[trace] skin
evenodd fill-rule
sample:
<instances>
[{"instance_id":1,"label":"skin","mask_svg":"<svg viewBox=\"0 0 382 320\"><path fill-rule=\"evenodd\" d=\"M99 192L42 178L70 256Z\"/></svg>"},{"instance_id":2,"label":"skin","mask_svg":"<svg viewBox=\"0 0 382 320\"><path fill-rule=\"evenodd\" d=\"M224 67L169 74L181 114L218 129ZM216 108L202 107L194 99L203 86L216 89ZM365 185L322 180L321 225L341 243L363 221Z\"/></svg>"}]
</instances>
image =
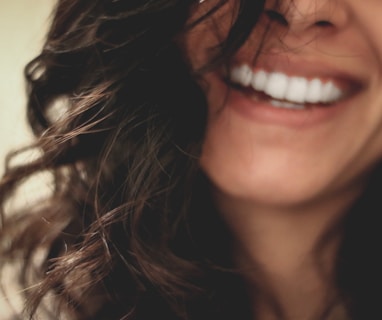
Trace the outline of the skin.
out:
<instances>
[{"instance_id":1,"label":"skin","mask_svg":"<svg viewBox=\"0 0 382 320\"><path fill-rule=\"evenodd\" d=\"M264 17L234 58L253 65L270 62L277 70L279 59L290 60L292 64L320 65L319 70L340 71L347 74L360 85L341 108L323 121L296 125L251 119L237 112L234 105L239 100L232 97L221 77L218 70L205 75L201 84L205 91L209 105L209 120L200 164L211 181L217 205L235 235L237 260L248 280L249 288L258 280L250 266L261 266L265 286L275 296L286 319L309 319L320 312L331 297L327 294L333 290L330 279L335 254L341 235L339 231L320 251L320 258L325 268L318 272L315 251L323 236L335 225L339 224L346 211L362 191L370 173L382 157L382 23L380 17L382 2L378 0L337 0L323 1L301 0L288 1L280 0L280 7L267 1L266 8L277 11L285 20L287 24ZM192 65L196 69L208 61L208 47L226 36L234 10L234 1L229 1L214 16L187 33L184 46ZM259 307L254 311L260 319L278 319L265 300L256 296ZM258 60L254 62L253 58L266 25L270 27ZM198 16L215 4L214 0L209 0L195 8L194 17ZM304 76L304 71L298 70L298 74ZM303 113L309 118L309 110ZM301 299L306 302L301 307Z\"/></svg>"}]
</instances>

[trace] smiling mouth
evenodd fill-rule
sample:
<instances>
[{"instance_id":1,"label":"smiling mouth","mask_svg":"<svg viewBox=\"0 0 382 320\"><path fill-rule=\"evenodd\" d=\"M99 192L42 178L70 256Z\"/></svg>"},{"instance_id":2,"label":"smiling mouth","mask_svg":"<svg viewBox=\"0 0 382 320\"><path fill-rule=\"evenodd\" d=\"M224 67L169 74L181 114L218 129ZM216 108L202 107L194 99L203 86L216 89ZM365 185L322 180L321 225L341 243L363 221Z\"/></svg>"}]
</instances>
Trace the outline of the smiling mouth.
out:
<instances>
[{"instance_id":1,"label":"smiling mouth","mask_svg":"<svg viewBox=\"0 0 382 320\"><path fill-rule=\"evenodd\" d=\"M302 110L312 107L328 107L334 105L350 96L356 92L359 85L353 82L334 78L319 78L321 77L308 78L301 76L290 76L282 72L276 71L269 72L263 69L258 69L254 72L248 64L235 65L230 69L228 82L235 88L243 92L253 100L258 101L266 101L270 105L274 107L289 109Z\"/></svg>"}]
</instances>

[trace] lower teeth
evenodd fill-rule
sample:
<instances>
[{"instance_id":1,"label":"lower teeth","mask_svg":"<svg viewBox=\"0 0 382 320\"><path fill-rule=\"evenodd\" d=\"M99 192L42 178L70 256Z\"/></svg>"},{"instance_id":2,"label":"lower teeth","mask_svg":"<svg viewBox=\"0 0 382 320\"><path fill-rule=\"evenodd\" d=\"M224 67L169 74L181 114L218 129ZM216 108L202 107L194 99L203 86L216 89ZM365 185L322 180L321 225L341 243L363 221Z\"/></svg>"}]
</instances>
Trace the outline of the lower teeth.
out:
<instances>
[{"instance_id":1,"label":"lower teeth","mask_svg":"<svg viewBox=\"0 0 382 320\"><path fill-rule=\"evenodd\" d=\"M257 91L253 91L255 92L252 92L251 98L256 101L261 101L266 102L270 104L275 107L289 109L301 110L306 109L310 105L308 104L302 104L294 103L289 101L273 99L273 98L263 93Z\"/></svg>"},{"instance_id":2,"label":"lower teeth","mask_svg":"<svg viewBox=\"0 0 382 320\"><path fill-rule=\"evenodd\" d=\"M293 109L304 109L305 107L304 105L300 104L298 104L290 102L283 101L277 100L272 100L274 99L270 100L270 104L276 107L282 108Z\"/></svg>"}]
</instances>

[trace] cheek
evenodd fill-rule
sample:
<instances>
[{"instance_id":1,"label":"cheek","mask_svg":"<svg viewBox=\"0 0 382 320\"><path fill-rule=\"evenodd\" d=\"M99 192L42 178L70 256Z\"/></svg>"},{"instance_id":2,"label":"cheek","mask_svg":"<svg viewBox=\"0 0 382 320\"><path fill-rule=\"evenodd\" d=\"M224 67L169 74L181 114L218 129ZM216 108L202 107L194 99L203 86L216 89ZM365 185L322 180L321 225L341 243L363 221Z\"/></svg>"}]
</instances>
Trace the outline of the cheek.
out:
<instances>
[{"instance_id":1,"label":"cheek","mask_svg":"<svg viewBox=\"0 0 382 320\"><path fill-rule=\"evenodd\" d=\"M364 36L363 39L367 45L369 51L363 55L370 55L371 51L374 57L369 61L374 61L374 63L378 63L380 68L382 64L382 38L381 34L382 26L382 21L381 17L382 9L382 1L378 0L369 0L364 3L356 0L349 0L350 5L355 13L352 22Z\"/></svg>"}]
</instances>

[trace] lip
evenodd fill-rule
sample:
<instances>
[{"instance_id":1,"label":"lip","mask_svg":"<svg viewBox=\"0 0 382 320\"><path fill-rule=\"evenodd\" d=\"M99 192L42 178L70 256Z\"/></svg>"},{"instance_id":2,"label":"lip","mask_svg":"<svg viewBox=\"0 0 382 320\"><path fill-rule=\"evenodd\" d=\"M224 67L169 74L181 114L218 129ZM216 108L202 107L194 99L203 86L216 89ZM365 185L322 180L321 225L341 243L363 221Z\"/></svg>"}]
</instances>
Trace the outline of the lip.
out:
<instances>
[{"instance_id":1,"label":"lip","mask_svg":"<svg viewBox=\"0 0 382 320\"><path fill-rule=\"evenodd\" d=\"M229 92L227 98L227 106L248 120L261 123L302 129L305 128L309 128L324 122L329 121L334 118L339 114L346 110L352 96L326 107L318 106L313 105L305 109L291 109L275 107L266 101L255 101L242 92L233 88L228 88Z\"/></svg>"},{"instance_id":2,"label":"lip","mask_svg":"<svg viewBox=\"0 0 382 320\"><path fill-rule=\"evenodd\" d=\"M275 56L267 56L267 59L259 59L252 68L253 73L259 70L264 70L270 72L281 72L289 76L294 76L303 77L308 79L319 78L324 81L333 81L342 89L348 93L346 98L327 106L309 104L308 108L300 109L292 109L280 108L272 106L269 101L253 99L249 93L245 90L241 90L227 82L227 77L221 76L220 80L227 89L228 86L227 106L231 108L246 118L256 122L299 128L308 128L333 119L350 107L351 103L366 84L366 80L361 77L350 72L324 62L311 60L304 60L300 58L292 56L279 55ZM230 65L230 67L245 64L251 65L242 60L236 59Z\"/></svg>"}]
</instances>

